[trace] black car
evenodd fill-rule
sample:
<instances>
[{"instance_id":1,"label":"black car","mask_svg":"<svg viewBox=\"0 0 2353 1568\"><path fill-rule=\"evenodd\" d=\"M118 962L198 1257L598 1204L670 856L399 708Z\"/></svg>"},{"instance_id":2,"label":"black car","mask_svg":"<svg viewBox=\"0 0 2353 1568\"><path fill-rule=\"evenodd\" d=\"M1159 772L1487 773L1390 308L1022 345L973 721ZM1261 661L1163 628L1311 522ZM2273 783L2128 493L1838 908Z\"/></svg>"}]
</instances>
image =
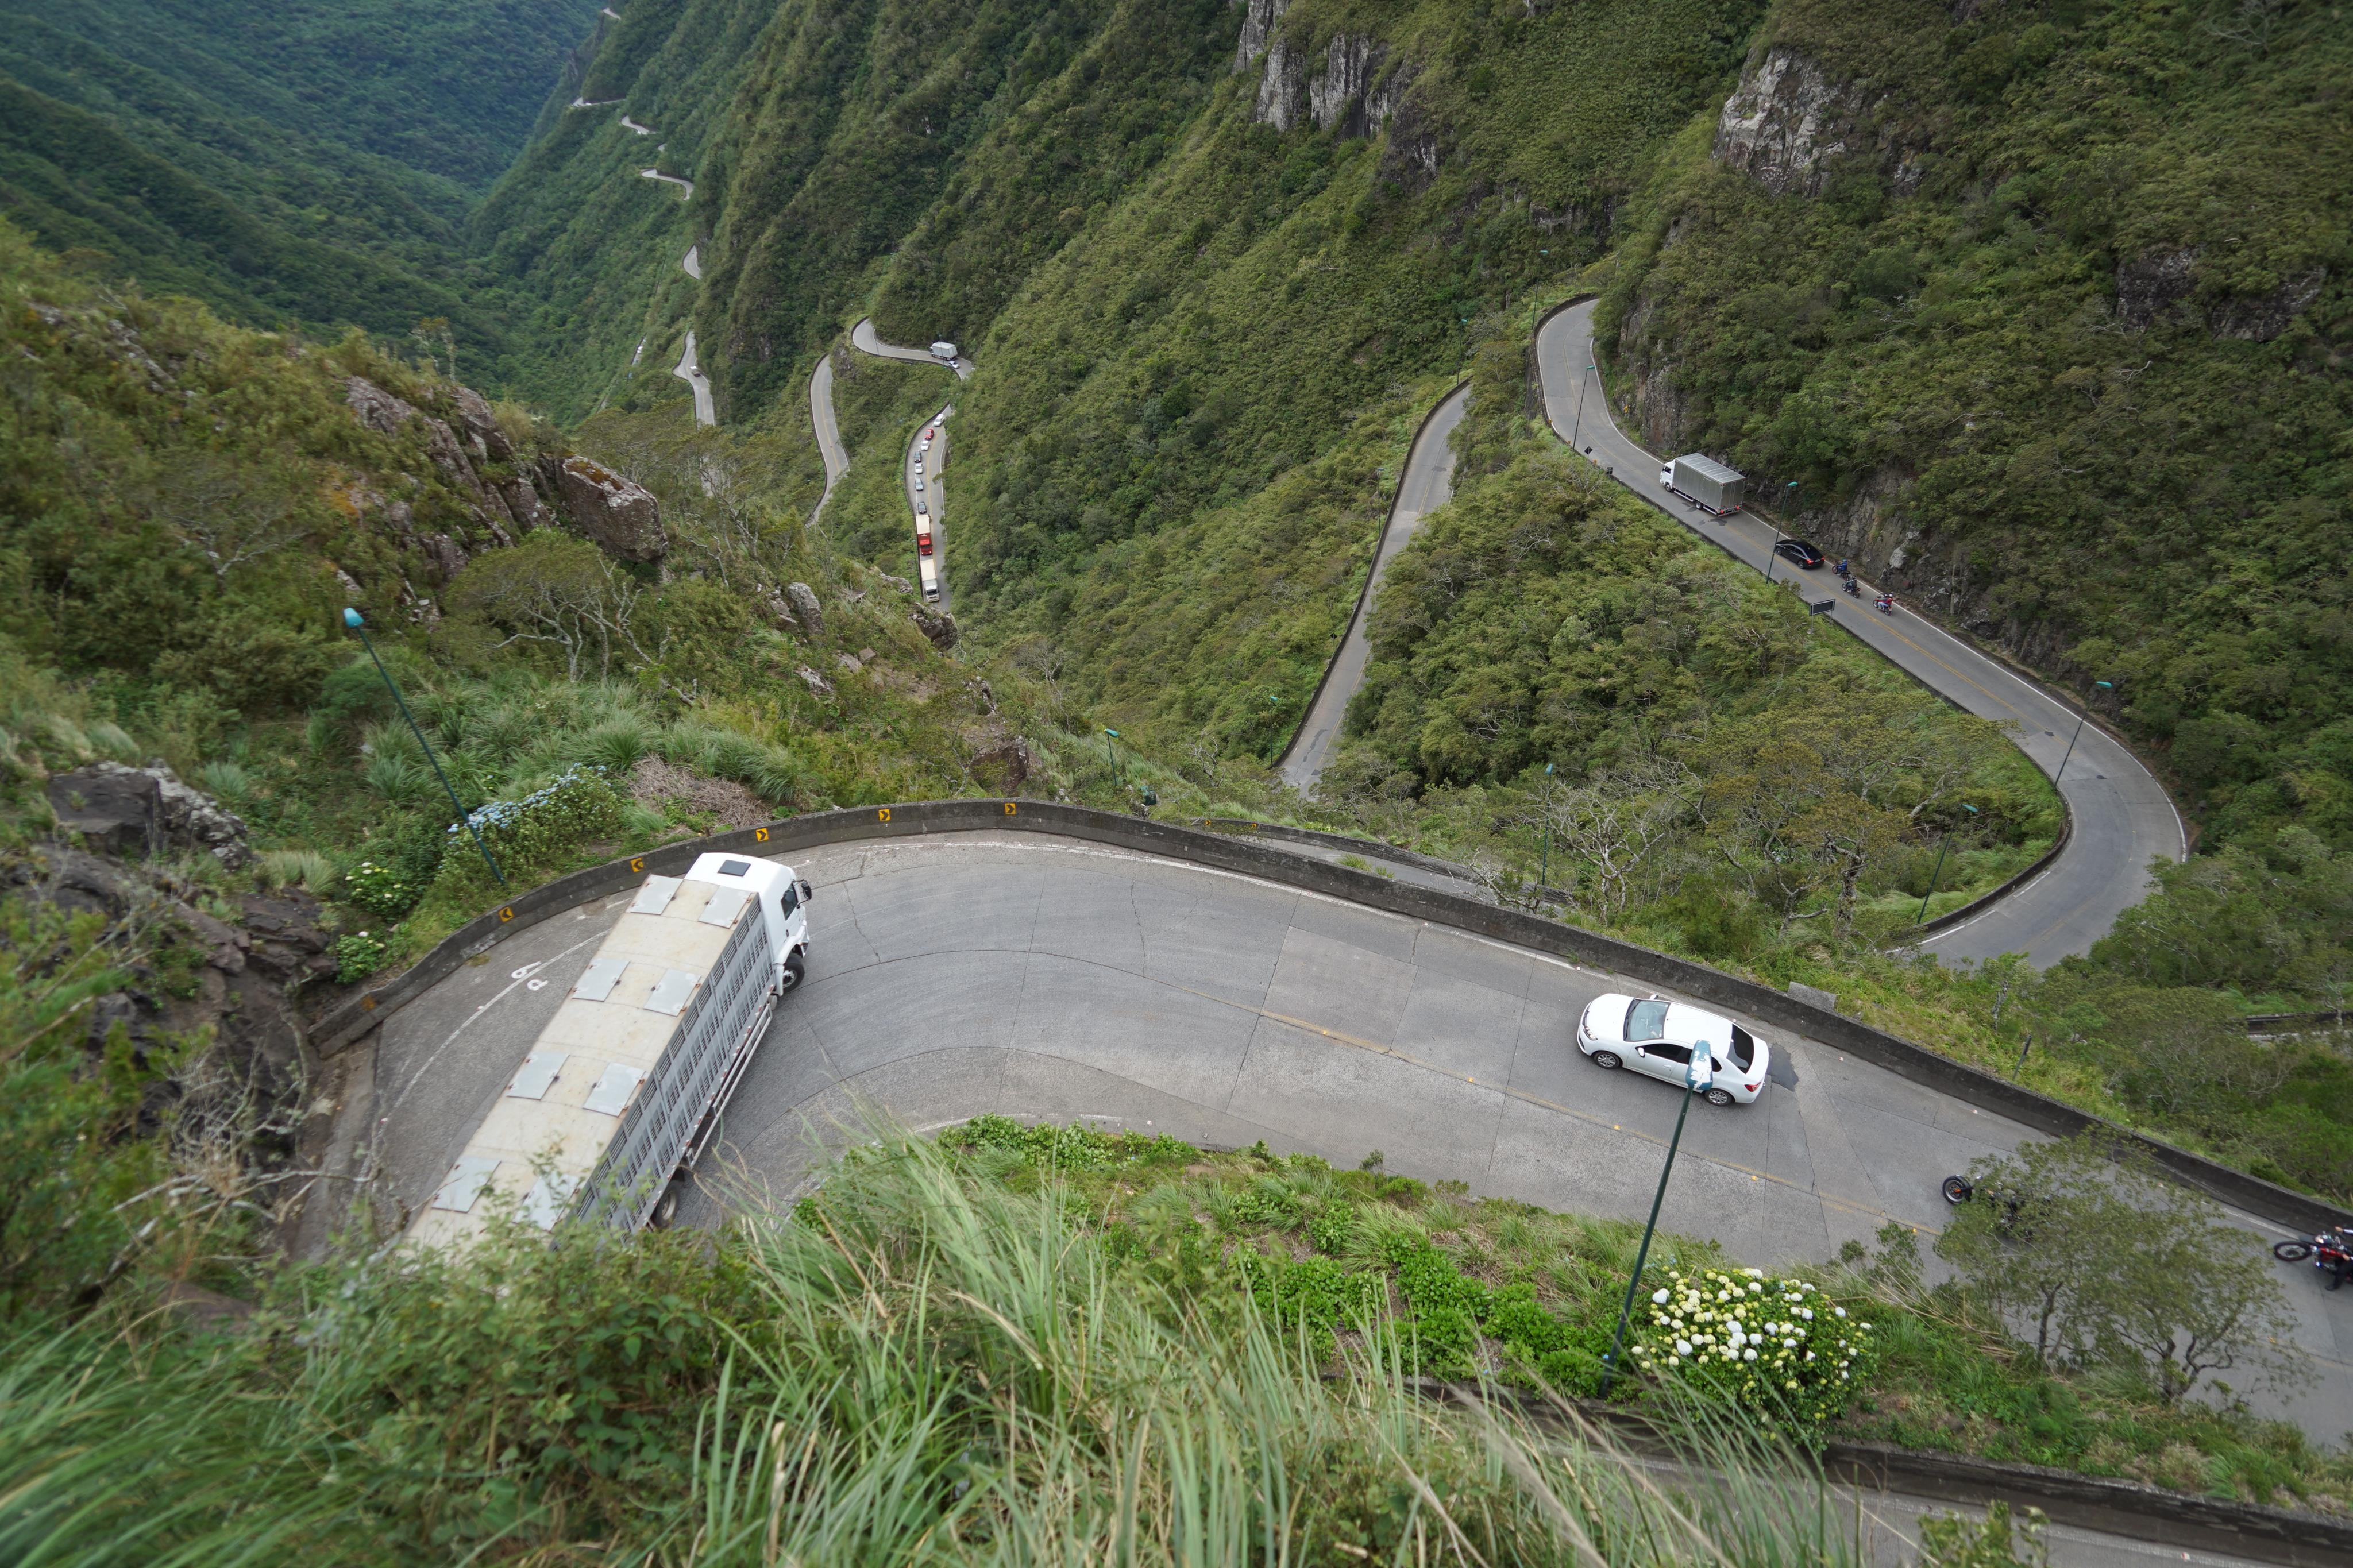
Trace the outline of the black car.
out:
<instances>
[{"instance_id":1,"label":"black car","mask_svg":"<svg viewBox=\"0 0 2353 1568\"><path fill-rule=\"evenodd\" d=\"M1814 569L1822 566L1826 562L1822 552L1810 542L1795 539L1782 539L1774 545L1775 553L1802 568Z\"/></svg>"}]
</instances>

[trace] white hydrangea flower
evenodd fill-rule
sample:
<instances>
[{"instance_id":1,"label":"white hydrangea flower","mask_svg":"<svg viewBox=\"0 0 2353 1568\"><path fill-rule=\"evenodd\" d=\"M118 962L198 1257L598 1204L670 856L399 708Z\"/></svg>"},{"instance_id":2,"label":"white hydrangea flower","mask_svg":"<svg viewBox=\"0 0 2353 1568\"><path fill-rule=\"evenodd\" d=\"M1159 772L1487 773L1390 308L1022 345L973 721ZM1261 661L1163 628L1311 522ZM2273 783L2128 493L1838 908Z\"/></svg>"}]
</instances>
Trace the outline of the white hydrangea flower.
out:
<instances>
[{"instance_id":1,"label":"white hydrangea flower","mask_svg":"<svg viewBox=\"0 0 2353 1568\"><path fill-rule=\"evenodd\" d=\"M1670 1293L1668 1289L1662 1288L1654 1292L1651 1299L1654 1304L1664 1305L1670 1299Z\"/></svg>"}]
</instances>

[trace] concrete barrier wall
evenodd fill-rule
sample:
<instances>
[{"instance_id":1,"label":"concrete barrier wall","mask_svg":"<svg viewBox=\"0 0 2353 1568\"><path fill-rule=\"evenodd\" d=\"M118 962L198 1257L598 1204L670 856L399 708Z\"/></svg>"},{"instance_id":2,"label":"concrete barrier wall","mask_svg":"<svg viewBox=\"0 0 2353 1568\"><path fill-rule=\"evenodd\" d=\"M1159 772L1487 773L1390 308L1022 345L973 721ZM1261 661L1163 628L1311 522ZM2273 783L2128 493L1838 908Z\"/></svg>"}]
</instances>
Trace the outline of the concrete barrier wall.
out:
<instances>
[{"instance_id":1,"label":"concrete barrier wall","mask_svg":"<svg viewBox=\"0 0 2353 1568\"><path fill-rule=\"evenodd\" d=\"M2306 1234L2353 1220L2351 1214L2141 1134L2104 1123L2080 1110L1894 1036L1720 971L1530 914L1331 864L1217 833L1055 803L987 799L918 803L818 813L679 844L570 875L524 894L460 928L408 970L332 1009L312 1029L312 1044L324 1055L338 1052L508 933L634 885L650 874L680 875L703 852L783 854L820 845L992 830L1038 833L1090 841L1238 872L1471 932L1630 976L1788 1028L1962 1101L2056 1137L2097 1125L2145 1151L2175 1179L2250 1214Z\"/></svg>"}]
</instances>

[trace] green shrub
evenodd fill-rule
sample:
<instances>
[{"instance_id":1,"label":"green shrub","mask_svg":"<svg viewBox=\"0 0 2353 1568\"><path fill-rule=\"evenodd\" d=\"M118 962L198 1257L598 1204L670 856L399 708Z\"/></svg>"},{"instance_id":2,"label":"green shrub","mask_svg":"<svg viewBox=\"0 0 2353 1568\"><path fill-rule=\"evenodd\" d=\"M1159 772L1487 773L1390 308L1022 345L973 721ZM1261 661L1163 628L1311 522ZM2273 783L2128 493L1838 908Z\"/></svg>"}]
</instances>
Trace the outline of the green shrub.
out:
<instances>
[{"instance_id":1,"label":"green shrub","mask_svg":"<svg viewBox=\"0 0 2353 1568\"><path fill-rule=\"evenodd\" d=\"M543 787L516 800L492 802L470 813L470 826L497 861L508 883L560 868L586 845L618 832L622 806L618 795L597 772L575 766ZM452 823L446 831L439 870L432 892L463 901L491 888L492 881L463 823Z\"/></svg>"},{"instance_id":2,"label":"green shrub","mask_svg":"<svg viewBox=\"0 0 2353 1568\"><path fill-rule=\"evenodd\" d=\"M407 913L424 894L427 886L391 867L364 859L343 875L342 889L343 900L372 913L395 921Z\"/></svg>"},{"instance_id":3,"label":"green shrub","mask_svg":"<svg viewBox=\"0 0 2353 1568\"><path fill-rule=\"evenodd\" d=\"M372 932L364 930L338 938L334 949L337 963L336 982L341 984L352 984L368 977L382 968L389 953L388 943Z\"/></svg>"}]
</instances>

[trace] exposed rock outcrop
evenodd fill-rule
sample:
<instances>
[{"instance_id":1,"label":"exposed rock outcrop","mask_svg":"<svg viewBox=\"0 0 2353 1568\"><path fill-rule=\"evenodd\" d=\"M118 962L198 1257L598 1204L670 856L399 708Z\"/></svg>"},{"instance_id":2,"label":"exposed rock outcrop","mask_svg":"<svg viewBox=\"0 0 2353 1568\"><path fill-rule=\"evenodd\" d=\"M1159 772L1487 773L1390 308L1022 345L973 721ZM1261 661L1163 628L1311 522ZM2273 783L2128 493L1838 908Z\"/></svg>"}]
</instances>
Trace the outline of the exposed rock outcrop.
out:
<instances>
[{"instance_id":1,"label":"exposed rock outcrop","mask_svg":"<svg viewBox=\"0 0 2353 1568\"><path fill-rule=\"evenodd\" d=\"M668 540L660 521L658 499L636 482L577 454L560 459L543 459L540 469L552 479L564 512L578 531L621 559L645 563L659 562L668 552Z\"/></svg>"},{"instance_id":2,"label":"exposed rock outcrop","mask_svg":"<svg viewBox=\"0 0 2353 1568\"><path fill-rule=\"evenodd\" d=\"M933 612L919 605L911 607L909 613L915 625L934 646L943 652L952 649L959 639L960 632L952 616L945 613Z\"/></svg>"},{"instance_id":3,"label":"exposed rock outcrop","mask_svg":"<svg viewBox=\"0 0 2353 1568\"><path fill-rule=\"evenodd\" d=\"M1002 744L976 755L967 766L976 781L991 793L1010 795L1028 781L1035 768L1035 758L1024 740L1017 735Z\"/></svg>"},{"instance_id":4,"label":"exposed rock outcrop","mask_svg":"<svg viewBox=\"0 0 2353 1568\"><path fill-rule=\"evenodd\" d=\"M2216 337L2262 342L2273 341L2285 331L2292 321L2319 298L2326 278L2325 270L2317 268L2302 277L2287 279L2268 293L2254 297L2232 297L2210 307L2207 312L2208 328Z\"/></svg>"},{"instance_id":5,"label":"exposed rock outcrop","mask_svg":"<svg viewBox=\"0 0 2353 1568\"><path fill-rule=\"evenodd\" d=\"M2318 300L2327 277L2322 268L2284 281L2261 296L2233 295L2210 300L2201 309L2196 302L2202 247L2182 246L2156 247L2118 263L2116 282L2118 319L2133 331L2165 326L2202 326L2215 337L2245 342L2271 342L2285 331L2295 317Z\"/></svg>"},{"instance_id":6,"label":"exposed rock outcrop","mask_svg":"<svg viewBox=\"0 0 2353 1568\"><path fill-rule=\"evenodd\" d=\"M794 582L786 585L786 595L812 635L821 635L823 631L823 617L821 606L813 589L807 583Z\"/></svg>"},{"instance_id":7,"label":"exposed rock outcrop","mask_svg":"<svg viewBox=\"0 0 2353 1568\"><path fill-rule=\"evenodd\" d=\"M649 563L663 559L668 546L656 497L633 481L577 455L522 464L509 473L484 473L483 465L516 465L519 455L487 400L472 389L457 385L447 395L455 422L436 417L364 377L349 377L345 398L359 424L384 436L399 437L414 428L424 436L427 455L444 481L464 498L471 521L497 546L511 546L523 534L564 519L577 531L625 559ZM467 542L447 532L418 540L405 509L394 521L406 547L423 552L444 581L460 570L470 551Z\"/></svg>"},{"instance_id":8,"label":"exposed rock outcrop","mask_svg":"<svg viewBox=\"0 0 2353 1568\"><path fill-rule=\"evenodd\" d=\"M1307 88L1311 112L1319 129L1328 132L1338 129L1347 136L1363 137L1376 131L1395 107L1394 95L1374 87L1388 53L1382 46L1363 35L1341 34L1327 44L1324 72Z\"/></svg>"},{"instance_id":9,"label":"exposed rock outcrop","mask_svg":"<svg viewBox=\"0 0 2353 1568\"><path fill-rule=\"evenodd\" d=\"M208 853L233 869L251 862L246 824L207 795L183 784L169 768L159 763L141 770L109 761L51 776L47 782L47 796L60 826L81 835L94 850L127 858L144 858L173 851L195 849Z\"/></svg>"},{"instance_id":10,"label":"exposed rock outcrop","mask_svg":"<svg viewBox=\"0 0 2353 1568\"><path fill-rule=\"evenodd\" d=\"M1267 51L1273 29L1288 8L1289 0L1248 0L1232 69L1239 74Z\"/></svg>"},{"instance_id":11,"label":"exposed rock outcrop","mask_svg":"<svg viewBox=\"0 0 2353 1568\"><path fill-rule=\"evenodd\" d=\"M2137 331L2174 319L2195 288L2196 249L2177 247L2153 250L2118 263L2116 287L2118 315L2125 325Z\"/></svg>"},{"instance_id":12,"label":"exposed rock outcrop","mask_svg":"<svg viewBox=\"0 0 2353 1568\"><path fill-rule=\"evenodd\" d=\"M1717 161L1744 173L1774 193L1819 195L1841 159L1867 157L1899 195L1916 188L1922 173L1921 150L1905 144L1882 111L1885 102L1866 85L1831 79L1818 63L1790 47L1776 46L1750 63L1721 112L1713 153Z\"/></svg>"}]
</instances>

